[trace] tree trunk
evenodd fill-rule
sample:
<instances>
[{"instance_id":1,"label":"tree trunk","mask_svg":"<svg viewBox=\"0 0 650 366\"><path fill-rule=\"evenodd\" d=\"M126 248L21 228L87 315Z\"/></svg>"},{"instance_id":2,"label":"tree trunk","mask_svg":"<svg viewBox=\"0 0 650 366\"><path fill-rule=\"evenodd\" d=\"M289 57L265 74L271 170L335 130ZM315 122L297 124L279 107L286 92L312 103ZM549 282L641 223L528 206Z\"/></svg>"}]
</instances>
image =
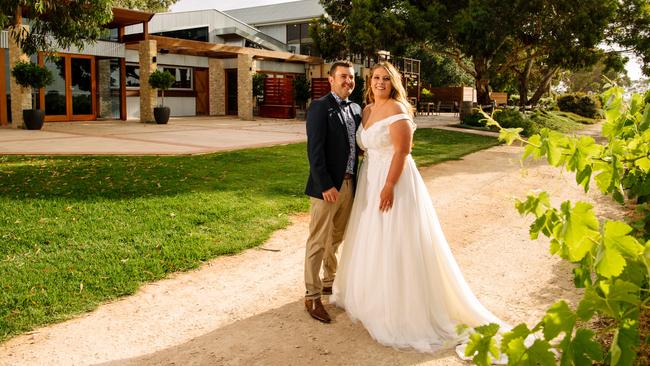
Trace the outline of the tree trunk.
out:
<instances>
[{"instance_id":1,"label":"tree trunk","mask_svg":"<svg viewBox=\"0 0 650 366\"><path fill-rule=\"evenodd\" d=\"M552 78L556 73L559 69L559 67L553 67L547 71L542 80L540 84L536 90L533 96L529 101L529 105L533 106L536 105L544 94L546 92L549 90L550 83Z\"/></svg>"},{"instance_id":2,"label":"tree trunk","mask_svg":"<svg viewBox=\"0 0 650 366\"><path fill-rule=\"evenodd\" d=\"M530 72L532 68L533 60L529 59L526 63L524 70L520 73L518 73L518 77L519 83L518 89L520 97L519 106L524 108L528 103L528 91Z\"/></svg>"},{"instance_id":3,"label":"tree trunk","mask_svg":"<svg viewBox=\"0 0 650 366\"><path fill-rule=\"evenodd\" d=\"M479 60L474 60L475 68L475 74L477 97L477 101L479 105L489 105L490 101L489 92L490 92L489 83L487 62L483 59Z\"/></svg>"}]
</instances>

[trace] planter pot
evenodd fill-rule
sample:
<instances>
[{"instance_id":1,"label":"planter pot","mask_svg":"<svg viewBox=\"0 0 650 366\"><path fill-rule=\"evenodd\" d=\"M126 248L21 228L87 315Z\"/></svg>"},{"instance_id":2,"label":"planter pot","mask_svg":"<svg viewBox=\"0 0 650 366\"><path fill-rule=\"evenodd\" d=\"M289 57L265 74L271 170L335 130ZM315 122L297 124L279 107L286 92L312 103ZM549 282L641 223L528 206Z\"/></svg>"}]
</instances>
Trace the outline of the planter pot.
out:
<instances>
[{"instance_id":1,"label":"planter pot","mask_svg":"<svg viewBox=\"0 0 650 366\"><path fill-rule=\"evenodd\" d=\"M168 121L170 116L170 108L168 107L155 107L154 110L154 117L157 124L167 124Z\"/></svg>"},{"instance_id":2,"label":"planter pot","mask_svg":"<svg viewBox=\"0 0 650 366\"><path fill-rule=\"evenodd\" d=\"M26 109L28 110L23 110L23 118L26 129L31 130L39 130L42 128L44 120L44 111L42 110Z\"/></svg>"}]
</instances>

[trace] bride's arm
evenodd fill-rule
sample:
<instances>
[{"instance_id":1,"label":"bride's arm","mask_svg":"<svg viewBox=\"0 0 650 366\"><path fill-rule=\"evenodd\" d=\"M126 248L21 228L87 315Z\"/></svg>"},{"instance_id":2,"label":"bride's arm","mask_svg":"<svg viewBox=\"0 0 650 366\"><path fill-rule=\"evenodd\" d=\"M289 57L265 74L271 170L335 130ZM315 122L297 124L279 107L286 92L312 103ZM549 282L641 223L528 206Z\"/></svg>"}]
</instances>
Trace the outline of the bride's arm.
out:
<instances>
[{"instance_id":1,"label":"bride's arm","mask_svg":"<svg viewBox=\"0 0 650 366\"><path fill-rule=\"evenodd\" d=\"M409 120L400 120L389 125L390 138L394 148L394 152L388 174L383 188L380 194L380 211L386 211L391 208L394 200L393 191L394 187L398 180L403 170L406 158L411 151L412 141L412 129Z\"/></svg>"}]
</instances>

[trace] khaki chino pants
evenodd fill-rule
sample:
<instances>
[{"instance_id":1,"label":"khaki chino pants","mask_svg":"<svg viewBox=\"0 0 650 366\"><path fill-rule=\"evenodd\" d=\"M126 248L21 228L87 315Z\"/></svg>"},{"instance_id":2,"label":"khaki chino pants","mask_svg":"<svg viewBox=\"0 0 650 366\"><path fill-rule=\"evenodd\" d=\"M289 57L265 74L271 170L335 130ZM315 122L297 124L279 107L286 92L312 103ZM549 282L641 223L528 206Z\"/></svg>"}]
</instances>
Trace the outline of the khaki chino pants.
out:
<instances>
[{"instance_id":1,"label":"khaki chino pants","mask_svg":"<svg viewBox=\"0 0 650 366\"><path fill-rule=\"evenodd\" d=\"M306 299L315 299L321 297L322 287L332 287L338 264L336 254L338 248L342 241L350 214L354 197L351 179L344 179L337 201L332 203L312 197L310 212L311 218L308 238L306 243L305 266ZM324 273L322 283L320 277L321 266Z\"/></svg>"}]
</instances>

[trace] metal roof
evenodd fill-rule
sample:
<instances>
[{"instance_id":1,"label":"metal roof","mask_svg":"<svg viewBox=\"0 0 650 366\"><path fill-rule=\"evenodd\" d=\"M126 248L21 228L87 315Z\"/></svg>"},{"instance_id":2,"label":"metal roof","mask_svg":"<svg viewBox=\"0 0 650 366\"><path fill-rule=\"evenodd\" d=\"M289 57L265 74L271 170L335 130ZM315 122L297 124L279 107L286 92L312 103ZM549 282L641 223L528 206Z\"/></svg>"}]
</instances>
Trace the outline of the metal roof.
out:
<instances>
[{"instance_id":1,"label":"metal roof","mask_svg":"<svg viewBox=\"0 0 650 366\"><path fill-rule=\"evenodd\" d=\"M318 0L301 0L289 2L269 5L244 8L228 10L223 12L246 23L257 26L273 24L299 22L319 17L325 13L325 12Z\"/></svg>"}]
</instances>

